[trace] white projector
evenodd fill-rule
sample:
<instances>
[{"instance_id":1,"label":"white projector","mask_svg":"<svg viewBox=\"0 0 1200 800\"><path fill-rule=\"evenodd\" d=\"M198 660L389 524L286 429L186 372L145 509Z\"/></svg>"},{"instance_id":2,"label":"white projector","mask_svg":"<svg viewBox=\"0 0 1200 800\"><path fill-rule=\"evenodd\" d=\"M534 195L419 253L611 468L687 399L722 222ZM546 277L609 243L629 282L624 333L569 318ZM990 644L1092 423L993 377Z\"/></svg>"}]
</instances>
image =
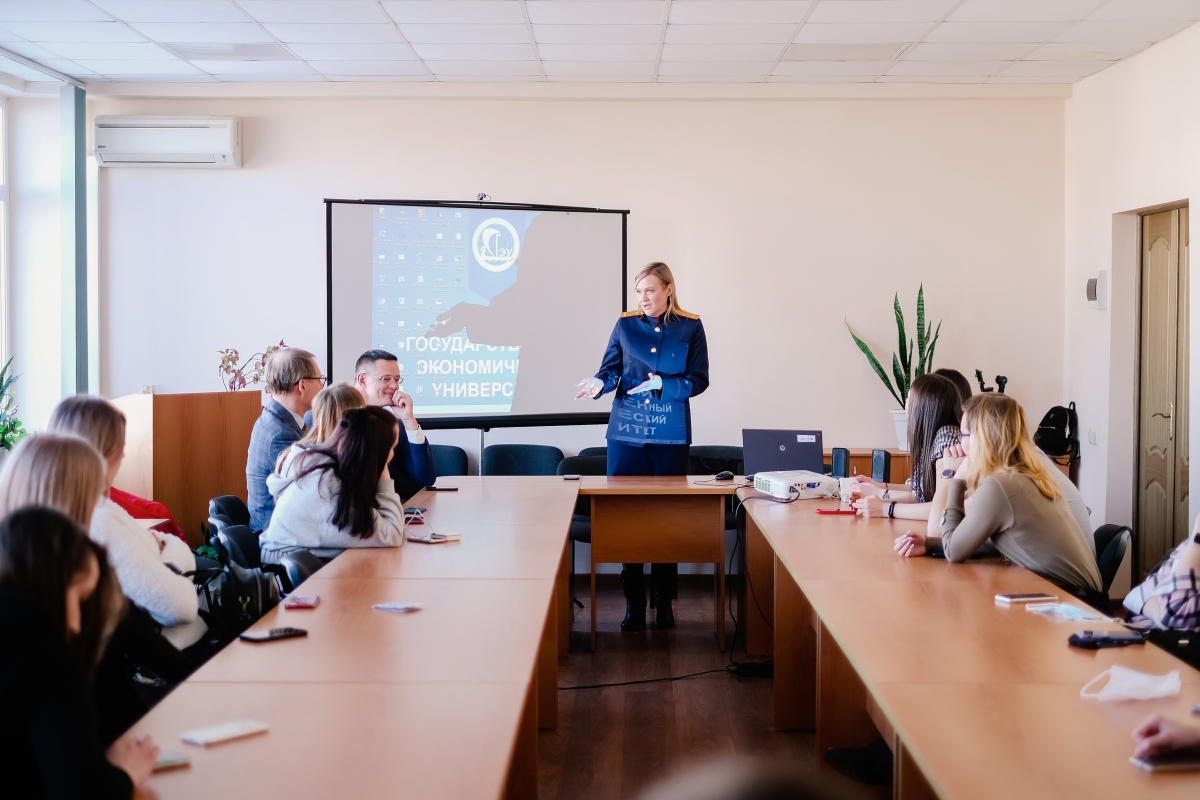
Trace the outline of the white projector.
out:
<instances>
[{"instance_id":1,"label":"white projector","mask_svg":"<svg viewBox=\"0 0 1200 800\"><path fill-rule=\"evenodd\" d=\"M754 488L758 491L768 494L780 499L807 499L834 498L838 496L839 483L836 479L810 471L802 470L789 471L765 472L757 473L754 477Z\"/></svg>"}]
</instances>

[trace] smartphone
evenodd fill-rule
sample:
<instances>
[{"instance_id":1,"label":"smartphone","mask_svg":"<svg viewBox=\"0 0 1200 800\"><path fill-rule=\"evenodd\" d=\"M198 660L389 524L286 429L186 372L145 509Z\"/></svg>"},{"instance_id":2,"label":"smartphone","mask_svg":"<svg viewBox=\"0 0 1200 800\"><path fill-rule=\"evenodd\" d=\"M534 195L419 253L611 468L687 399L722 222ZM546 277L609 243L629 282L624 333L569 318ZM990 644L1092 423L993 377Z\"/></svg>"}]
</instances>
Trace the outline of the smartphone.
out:
<instances>
[{"instance_id":1,"label":"smartphone","mask_svg":"<svg viewBox=\"0 0 1200 800\"><path fill-rule=\"evenodd\" d=\"M292 595L286 598L283 603L284 609L311 609L316 608L320 601L320 596L311 596L305 597Z\"/></svg>"},{"instance_id":2,"label":"smartphone","mask_svg":"<svg viewBox=\"0 0 1200 800\"><path fill-rule=\"evenodd\" d=\"M181 740L186 743L201 746L206 746L244 737L268 731L269 727L267 723L249 720L240 720L224 723L206 728L185 732L180 735Z\"/></svg>"},{"instance_id":3,"label":"smartphone","mask_svg":"<svg viewBox=\"0 0 1200 800\"><path fill-rule=\"evenodd\" d=\"M1000 604L1007 605L1025 603L1033 603L1056 602L1059 598L1055 595L1050 595L1046 593L1036 592L1034 593L1000 594L995 595L995 602Z\"/></svg>"},{"instance_id":4,"label":"smartphone","mask_svg":"<svg viewBox=\"0 0 1200 800\"><path fill-rule=\"evenodd\" d=\"M251 642L258 643L290 638L297 638L307 636L307 630L291 627L285 627L267 630L251 632L247 632L240 634L238 638Z\"/></svg>"},{"instance_id":5,"label":"smartphone","mask_svg":"<svg viewBox=\"0 0 1200 800\"><path fill-rule=\"evenodd\" d=\"M420 507L408 507L404 508L405 515L412 514L422 514L426 512L428 508Z\"/></svg>"},{"instance_id":6,"label":"smartphone","mask_svg":"<svg viewBox=\"0 0 1200 800\"><path fill-rule=\"evenodd\" d=\"M1196 770L1200 769L1200 751L1184 750L1146 757L1130 756L1130 763L1149 772L1177 771Z\"/></svg>"},{"instance_id":7,"label":"smartphone","mask_svg":"<svg viewBox=\"0 0 1200 800\"><path fill-rule=\"evenodd\" d=\"M571 481L580 480L582 475L576 474L564 474L563 477L564 480Z\"/></svg>"},{"instance_id":8,"label":"smartphone","mask_svg":"<svg viewBox=\"0 0 1200 800\"><path fill-rule=\"evenodd\" d=\"M186 755L175 751L163 750L158 755L153 771L156 772L190 765L190 758Z\"/></svg>"},{"instance_id":9,"label":"smartphone","mask_svg":"<svg viewBox=\"0 0 1200 800\"><path fill-rule=\"evenodd\" d=\"M819 508L815 510L817 514L848 515L854 515L858 513L855 509L837 509Z\"/></svg>"},{"instance_id":10,"label":"smartphone","mask_svg":"<svg viewBox=\"0 0 1200 800\"><path fill-rule=\"evenodd\" d=\"M1070 646L1086 649L1095 649L1115 647L1122 647L1137 644L1144 644L1145 636L1139 633L1122 631L1110 632L1085 631L1077 631L1069 637L1068 642Z\"/></svg>"},{"instance_id":11,"label":"smartphone","mask_svg":"<svg viewBox=\"0 0 1200 800\"><path fill-rule=\"evenodd\" d=\"M428 486L424 488L428 491L455 492L459 491L459 487L444 487Z\"/></svg>"}]
</instances>

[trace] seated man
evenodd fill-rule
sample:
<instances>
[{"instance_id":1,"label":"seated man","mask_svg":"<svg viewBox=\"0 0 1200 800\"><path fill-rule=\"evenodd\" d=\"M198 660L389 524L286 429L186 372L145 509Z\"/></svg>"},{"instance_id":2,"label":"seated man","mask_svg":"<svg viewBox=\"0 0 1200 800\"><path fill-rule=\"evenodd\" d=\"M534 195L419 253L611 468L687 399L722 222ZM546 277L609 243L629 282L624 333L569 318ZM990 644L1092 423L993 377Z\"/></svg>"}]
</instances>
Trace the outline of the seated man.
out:
<instances>
[{"instance_id":1,"label":"seated man","mask_svg":"<svg viewBox=\"0 0 1200 800\"><path fill-rule=\"evenodd\" d=\"M321 389L325 380L312 353L298 348L283 348L274 353L265 368L265 380L270 396L252 430L246 467L248 506L251 516L250 525L253 530L264 530L268 525L276 503L266 487L266 479L273 471L280 454L301 438L304 428L304 414L311 410L313 399Z\"/></svg>"},{"instance_id":2,"label":"seated man","mask_svg":"<svg viewBox=\"0 0 1200 800\"><path fill-rule=\"evenodd\" d=\"M436 474L431 447L415 418L412 398L400 389L403 382L396 356L386 350L372 349L362 354L356 362L355 385L368 405L385 407L395 415L403 427L405 435L401 436L396 444L393 458L389 465L389 472L395 484L396 492L406 501L426 486L434 485Z\"/></svg>"}]
</instances>

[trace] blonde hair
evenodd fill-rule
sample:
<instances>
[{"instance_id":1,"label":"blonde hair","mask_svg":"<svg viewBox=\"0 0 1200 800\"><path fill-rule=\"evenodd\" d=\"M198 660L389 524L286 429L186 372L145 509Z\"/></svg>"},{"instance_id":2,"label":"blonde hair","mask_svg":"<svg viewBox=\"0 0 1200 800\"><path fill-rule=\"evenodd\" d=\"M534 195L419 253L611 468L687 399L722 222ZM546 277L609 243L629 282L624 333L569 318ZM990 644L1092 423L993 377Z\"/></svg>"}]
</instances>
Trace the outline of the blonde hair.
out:
<instances>
[{"instance_id":1,"label":"blonde hair","mask_svg":"<svg viewBox=\"0 0 1200 800\"><path fill-rule=\"evenodd\" d=\"M673 275L668 265L662 262L652 262L645 267L634 277L634 290L644 278L652 276L658 279L665 286L675 286ZM667 319L672 319L681 314L688 314L678 305L678 291L676 286L674 291L668 296L668 307L663 316Z\"/></svg>"},{"instance_id":2,"label":"blonde hair","mask_svg":"<svg viewBox=\"0 0 1200 800\"><path fill-rule=\"evenodd\" d=\"M964 404L963 423L971 434L969 444L969 465L965 479L970 489L976 489L982 481L998 473L1018 474L1029 478L1046 498L1053 500L1060 496L1053 477L1032 440L1023 410L1017 401L1007 396L998 394L975 394Z\"/></svg>"},{"instance_id":3,"label":"blonde hair","mask_svg":"<svg viewBox=\"0 0 1200 800\"><path fill-rule=\"evenodd\" d=\"M108 460L123 451L126 435L126 417L119 409L101 398L84 395L76 395L65 399L56 406L49 421L48 431L71 433L86 439Z\"/></svg>"},{"instance_id":4,"label":"blonde hair","mask_svg":"<svg viewBox=\"0 0 1200 800\"><path fill-rule=\"evenodd\" d=\"M329 440L337 429L344 413L349 410L366 406L361 393L353 386L344 382L322 389L314 398L312 412L312 427L299 442L300 445L320 445Z\"/></svg>"},{"instance_id":5,"label":"blonde hair","mask_svg":"<svg viewBox=\"0 0 1200 800\"><path fill-rule=\"evenodd\" d=\"M316 363L315 355L301 348L284 347L276 351L267 362L264 369L264 376L268 391L271 395L288 394L303 379L310 377Z\"/></svg>"},{"instance_id":6,"label":"blonde hair","mask_svg":"<svg viewBox=\"0 0 1200 800\"><path fill-rule=\"evenodd\" d=\"M27 506L46 506L60 510L85 529L89 528L93 512L106 486L106 462L97 449L82 437L64 433L44 432L29 435L13 450L0 470L0 517Z\"/></svg>"}]
</instances>

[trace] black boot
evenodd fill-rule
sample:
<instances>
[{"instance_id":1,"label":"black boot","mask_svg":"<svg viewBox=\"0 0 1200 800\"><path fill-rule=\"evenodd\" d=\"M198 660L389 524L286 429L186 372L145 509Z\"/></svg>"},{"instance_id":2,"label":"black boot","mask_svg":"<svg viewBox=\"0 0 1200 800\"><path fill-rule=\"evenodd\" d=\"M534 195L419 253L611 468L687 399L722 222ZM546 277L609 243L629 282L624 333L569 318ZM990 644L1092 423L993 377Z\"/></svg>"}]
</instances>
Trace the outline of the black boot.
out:
<instances>
[{"instance_id":1,"label":"black boot","mask_svg":"<svg viewBox=\"0 0 1200 800\"><path fill-rule=\"evenodd\" d=\"M621 581L627 603L626 614L621 624L621 631L630 631L641 630L646 627L646 597L643 570L642 564L624 564L621 574Z\"/></svg>"},{"instance_id":2,"label":"black boot","mask_svg":"<svg viewBox=\"0 0 1200 800\"><path fill-rule=\"evenodd\" d=\"M659 628L667 628L674 627L675 621L671 601L676 597L678 564L652 564L651 568L652 588L652 603L656 611L655 626Z\"/></svg>"},{"instance_id":3,"label":"black boot","mask_svg":"<svg viewBox=\"0 0 1200 800\"><path fill-rule=\"evenodd\" d=\"M870 785L887 786L893 783L893 754L883 737L875 741L865 746L857 748L847 748L829 747L824 755L824 760L840 773L855 780Z\"/></svg>"}]
</instances>

